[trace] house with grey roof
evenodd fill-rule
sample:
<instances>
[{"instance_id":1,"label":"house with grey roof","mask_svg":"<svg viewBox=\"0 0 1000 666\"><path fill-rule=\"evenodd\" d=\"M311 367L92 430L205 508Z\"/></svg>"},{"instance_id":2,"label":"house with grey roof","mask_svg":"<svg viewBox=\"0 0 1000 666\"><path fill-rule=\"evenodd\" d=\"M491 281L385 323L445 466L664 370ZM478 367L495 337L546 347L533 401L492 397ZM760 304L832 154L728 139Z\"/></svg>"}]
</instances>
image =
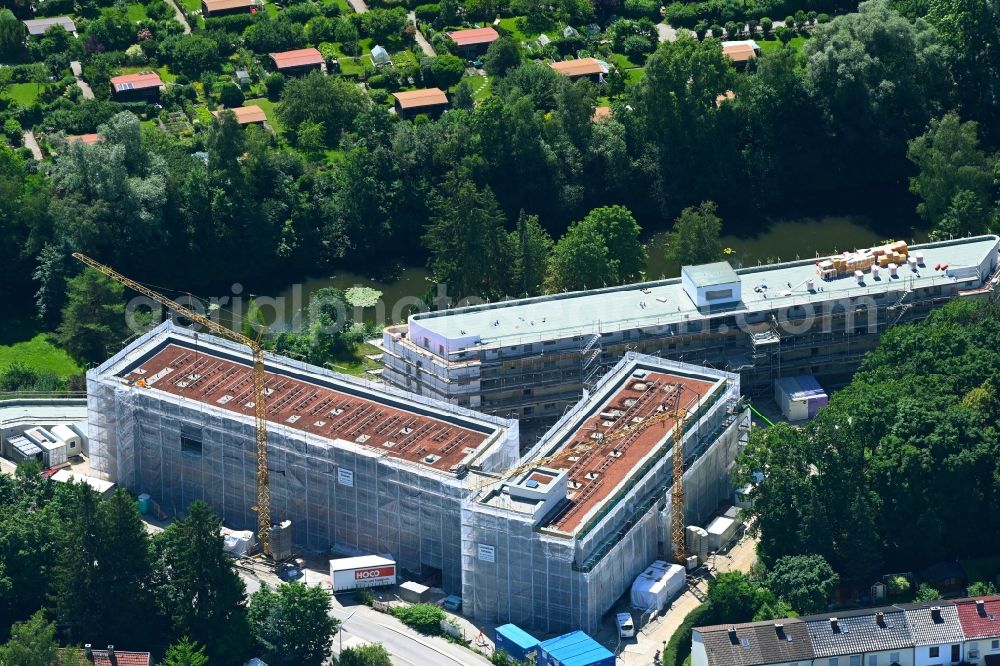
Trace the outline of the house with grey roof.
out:
<instances>
[{"instance_id":1,"label":"house with grey roof","mask_svg":"<svg viewBox=\"0 0 1000 666\"><path fill-rule=\"evenodd\" d=\"M815 655L813 666L913 666L912 640L904 612L895 608L881 608L839 613L835 615L815 616L804 618Z\"/></svg>"},{"instance_id":2,"label":"house with grey roof","mask_svg":"<svg viewBox=\"0 0 1000 666\"><path fill-rule=\"evenodd\" d=\"M691 666L808 666L813 663L813 653L806 625L802 620L789 618L780 620L694 628L692 636Z\"/></svg>"},{"instance_id":3,"label":"house with grey roof","mask_svg":"<svg viewBox=\"0 0 1000 666\"><path fill-rule=\"evenodd\" d=\"M963 661L963 647L964 637L957 609L953 604L942 602L932 604L919 604L903 606L914 646L914 666L943 666L957 664Z\"/></svg>"}]
</instances>

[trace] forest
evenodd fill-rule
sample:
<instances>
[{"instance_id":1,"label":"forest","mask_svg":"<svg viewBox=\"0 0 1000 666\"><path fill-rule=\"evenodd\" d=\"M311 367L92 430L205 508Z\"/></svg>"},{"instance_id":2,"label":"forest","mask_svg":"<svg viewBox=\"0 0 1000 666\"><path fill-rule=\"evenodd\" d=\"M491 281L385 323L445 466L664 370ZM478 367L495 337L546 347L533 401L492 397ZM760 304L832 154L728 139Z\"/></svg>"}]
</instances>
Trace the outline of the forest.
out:
<instances>
[{"instance_id":1,"label":"forest","mask_svg":"<svg viewBox=\"0 0 1000 666\"><path fill-rule=\"evenodd\" d=\"M878 576L893 572L916 571L935 563L996 555L1000 512L1000 437L996 428L1000 417L1000 304L962 301L949 304L922 323L896 327L884 335L877 349L869 354L850 385L836 393L814 421L800 429L785 425L753 430L748 447L737 462L736 480L745 482L761 471L765 479L753 490L753 529L761 536L757 554L766 568L787 555L813 554L824 557L844 581L864 589Z\"/></svg>"},{"instance_id":2,"label":"forest","mask_svg":"<svg viewBox=\"0 0 1000 666\"><path fill-rule=\"evenodd\" d=\"M49 31L25 51L7 47L25 63L0 69L0 88L38 87L42 91L25 107L6 96L0 113L10 145L0 147L0 248L8 262L0 292L14 316L40 314L46 330L54 330L66 305L66 280L80 270L67 256L81 251L153 285L205 290L235 281L267 285L345 267L390 276L399 266L427 263L436 281L451 283L451 293L488 297L573 289L638 279L637 241L677 219L675 249L681 260L714 258L718 228L751 234L766 218L796 210L874 210L887 200L909 200L932 233L942 237L980 233L997 226L997 148L1000 146L998 7L988 0L874 0L822 22L807 17L790 25L800 27L805 43L776 43L740 69L724 54L719 39L695 32L654 47L650 18L619 18L614 5L559 6L554 16L515 3L497 6L500 16L524 10L514 24L499 22L503 35L484 55L490 87L471 96L468 77L454 84L444 61L361 74L368 77L360 87L342 74L293 77L262 73L258 84L274 117L271 129L242 127L227 113L201 118L223 96L242 98L223 73L267 50L342 38L337 44L413 38L386 6L358 16L334 6L301 2L264 12L265 16L194 17L191 35L164 22L152 0L138 30L114 6L81 2L79 39ZM603 21L599 36L608 49L639 34L649 38L640 69L613 70L597 83L560 76L546 62L561 53L531 51L504 29L529 30L531 22ZM120 70L131 49L135 61L170 72L160 111L185 110L203 121L179 132L164 131L151 105L109 100L106 75ZM405 79L452 85L452 108L440 115L400 118L386 104L386 87L406 85ZM94 80L95 100L61 95L69 54L84 59L84 77ZM45 129L47 155L41 162L19 147L21 127ZM429 30L494 9L445 7L429 23ZM763 30L760 18L727 21L729 34ZM100 132L98 143L66 142L64 136ZM31 82L31 69L48 68L45 82ZM576 56L594 46L579 34ZM611 107L596 123L595 107ZM0 12L0 28L14 15Z\"/></svg>"}]
</instances>

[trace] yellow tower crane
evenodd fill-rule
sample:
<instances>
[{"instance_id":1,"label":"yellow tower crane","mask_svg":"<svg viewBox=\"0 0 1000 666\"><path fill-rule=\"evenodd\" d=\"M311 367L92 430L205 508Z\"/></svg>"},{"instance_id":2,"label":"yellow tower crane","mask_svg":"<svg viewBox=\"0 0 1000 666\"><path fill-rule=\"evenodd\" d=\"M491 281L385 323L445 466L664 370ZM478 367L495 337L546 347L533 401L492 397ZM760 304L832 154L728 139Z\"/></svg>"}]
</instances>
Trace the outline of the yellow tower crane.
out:
<instances>
[{"instance_id":1,"label":"yellow tower crane","mask_svg":"<svg viewBox=\"0 0 1000 666\"><path fill-rule=\"evenodd\" d=\"M656 414L632 426L627 426L612 434L575 447L568 447L552 455L529 461L505 473L505 478L512 478L537 467L551 466L566 462L568 458L583 454L598 447L604 447L626 438L659 423L674 420L672 464L673 479L671 497L671 532L675 561L685 566L687 554L685 517L684 513L685 499L683 484L684 460L683 443L684 427L689 411L680 404L683 385L677 384L671 396L671 404ZM498 479L489 478L479 485L477 490L502 481Z\"/></svg>"},{"instance_id":2,"label":"yellow tower crane","mask_svg":"<svg viewBox=\"0 0 1000 666\"><path fill-rule=\"evenodd\" d=\"M259 342L209 319L154 291L122 275L110 268L81 253L73 253L76 259L127 287L159 303L170 310L204 327L212 333L249 347L252 353L255 424L257 453L257 504L251 509L257 512L257 534L265 555L270 555L271 506L270 496L268 465L266 418L264 352Z\"/></svg>"}]
</instances>

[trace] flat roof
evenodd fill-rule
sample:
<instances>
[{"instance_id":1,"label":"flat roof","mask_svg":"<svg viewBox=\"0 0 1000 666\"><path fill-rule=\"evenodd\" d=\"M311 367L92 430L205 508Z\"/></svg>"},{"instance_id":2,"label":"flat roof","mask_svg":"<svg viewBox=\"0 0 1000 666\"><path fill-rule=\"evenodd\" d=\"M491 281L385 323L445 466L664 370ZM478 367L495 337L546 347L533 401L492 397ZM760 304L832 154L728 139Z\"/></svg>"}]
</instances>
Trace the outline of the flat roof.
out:
<instances>
[{"instance_id":1,"label":"flat roof","mask_svg":"<svg viewBox=\"0 0 1000 666\"><path fill-rule=\"evenodd\" d=\"M69 482L84 483L90 486L98 493L103 494L109 491L115 487L115 483L80 474L66 469L61 469L51 476L52 480L59 482Z\"/></svg>"},{"instance_id":2,"label":"flat roof","mask_svg":"<svg viewBox=\"0 0 1000 666\"><path fill-rule=\"evenodd\" d=\"M674 392L680 387L680 407L692 411L722 387L726 375L683 364L641 359L623 362L610 373L596 392L581 402L568 419L558 423L543 438L535 453L538 466L554 470L565 470L568 477L568 500L544 519L539 527L563 533L576 534L609 500L623 492L631 479L642 472L644 462L652 456L664 455L671 447L676 419L671 418L637 429L642 422L662 414L665 408L673 404ZM484 504L512 509L517 500L498 490L481 499ZM519 482L520 476L509 478L510 483ZM521 476L527 477L538 471L534 469ZM535 504L526 502L529 513ZM556 460L545 460L556 455Z\"/></svg>"},{"instance_id":3,"label":"flat roof","mask_svg":"<svg viewBox=\"0 0 1000 666\"><path fill-rule=\"evenodd\" d=\"M586 58L564 61L551 62L550 67L560 74L571 77L599 74L605 71L597 59L590 57Z\"/></svg>"},{"instance_id":4,"label":"flat roof","mask_svg":"<svg viewBox=\"0 0 1000 666\"><path fill-rule=\"evenodd\" d=\"M392 93L401 109L407 109L447 105L448 99L445 93L437 87L432 88Z\"/></svg>"},{"instance_id":5,"label":"flat roof","mask_svg":"<svg viewBox=\"0 0 1000 666\"><path fill-rule=\"evenodd\" d=\"M729 262L722 261L713 263L682 267L682 271L697 287L704 287L728 284L738 281L738 277Z\"/></svg>"},{"instance_id":6,"label":"flat roof","mask_svg":"<svg viewBox=\"0 0 1000 666\"><path fill-rule=\"evenodd\" d=\"M320 65L325 61L322 55L315 47L268 54L278 69L283 69L314 65Z\"/></svg>"},{"instance_id":7,"label":"flat roof","mask_svg":"<svg viewBox=\"0 0 1000 666\"><path fill-rule=\"evenodd\" d=\"M225 109L233 112L236 117L237 123L241 125L261 122L262 123L267 121L265 112L258 105L248 105L248 106ZM218 117L222 110L212 111L214 117Z\"/></svg>"},{"instance_id":8,"label":"flat roof","mask_svg":"<svg viewBox=\"0 0 1000 666\"><path fill-rule=\"evenodd\" d=\"M23 22L31 36L36 36L43 35L51 26L60 26L69 32L76 32L76 27L72 18L68 16L60 16L58 17L53 17L25 20Z\"/></svg>"},{"instance_id":9,"label":"flat roof","mask_svg":"<svg viewBox=\"0 0 1000 666\"><path fill-rule=\"evenodd\" d=\"M491 27L477 28L447 32L448 36L459 46L467 46L490 43L499 39L499 35L495 29Z\"/></svg>"},{"instance_id":10,"label":"flat roof","mask_svg":"<svg viewBox=\"0 0 1000 666\"><path fill-rule=\"evenodd\" d=\"M409 322L449 340L462 340L464 350L494 345L516 345L534 341L681 323L721 315L701 313L684 289L679 278L502 302L411 315ZM936 265L949 264L949 272L956 267L977 267L997 254L1000 237L989 235L909 247L911 252L924 252L924 265L915 274L907 268L899 270L899 278L889 278L884 270L878 281L867 275L863 285L850 276L820 281L816 269L817 258L735 270L742 283L742 302L734 304L721 314L764 312L799 305L816 304L846 298L869 296L915 288L980 282L977 278L958 278L936 269ZM811 292L806 288L809 279L817 289ZM767 284L769 289L756 291L756 287Z\"/></svg>"},{"instance_id":11,"label":"flat roof","mask_svg":"<svg viewBox=\"0 0 1000 666\"><path fill-rule=\"evenodd\" d=\"M157 72L150 71L113 77L110 82L115 92L121 92L134 89L143 89L163 86L163 82Z\"/></svg>"},{"instance_id":12,"label":"flat roof","mask_svg":"<svg viewBox=\"0 0 1000 666\"><path fill-rule=\"evenodd\" d=\"M396 565L395 561L384 557L373 555L362 556L334 559L329 561L331 571L341 571L359 568Z\"/></svg>"},{"instance_id":13,"label":"flat roof","mask_svg":"<svg viewBox=\"0 0 1000 666\"><path fill-rule=\"evenodd\" d=\"M266 359L267 420L270 427L281 427L368 449L375 453L410 462L452 476L457 465L471 463L483 450L483 445L497 441L493 435L506 429L503 421L360 381L270 355ZM251 422L254 415L250 354L205 334L194 335L165 324L98 370L99 375L166 398L173 397L237 415Z\"/></svg>"}]
</instances>

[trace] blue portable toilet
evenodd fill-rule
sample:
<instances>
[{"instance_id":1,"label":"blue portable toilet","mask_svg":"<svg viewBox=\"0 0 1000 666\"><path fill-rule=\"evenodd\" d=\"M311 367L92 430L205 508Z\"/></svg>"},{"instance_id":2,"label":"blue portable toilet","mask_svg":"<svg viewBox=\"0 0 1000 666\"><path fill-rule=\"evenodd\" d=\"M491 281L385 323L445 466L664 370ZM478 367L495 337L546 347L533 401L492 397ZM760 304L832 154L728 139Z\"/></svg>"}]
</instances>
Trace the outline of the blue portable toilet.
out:
<instances>
[{"instance_id":1,"label":"blue portable toilet","mask_svg":"<svg viewBox=\"0 0 1000 666\"><path fill-rule=\"evenodd\" d=\"M543 642L539 644L540 660L540 666L615 666L615 655L583 631L578 630Z\"/></svg>"},{"instance_id":2,"label":"blue portable toilet","mask_svg":"<svg viewBox=\"0 0 1000 666\"><path fill-rule=\"evenodd\" d=\"M508 624L495 628L495 647L497 651L502 650L510 657L519 661L527 661L528 657L533 654L537 655L539 641L516 625L512 624Z\"/></svg>"}]
</instances>

